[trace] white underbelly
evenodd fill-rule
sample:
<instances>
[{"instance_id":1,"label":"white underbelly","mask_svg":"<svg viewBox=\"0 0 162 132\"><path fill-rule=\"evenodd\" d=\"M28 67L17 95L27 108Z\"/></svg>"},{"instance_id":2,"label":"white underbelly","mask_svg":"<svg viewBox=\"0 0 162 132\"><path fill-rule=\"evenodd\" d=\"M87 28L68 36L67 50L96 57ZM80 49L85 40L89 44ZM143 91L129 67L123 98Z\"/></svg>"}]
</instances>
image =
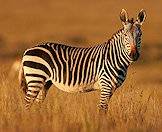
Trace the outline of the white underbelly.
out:
<instances>
[{"instance_id":1,"label":"white underbelly","mask_svg":"<svg viewBox=\"0 0 162 132\"><path fill-rule=\"evenodd\" d=\"M81 85L69 86L61 83L55 82L52 83L57 87L57 88L66 92L74 93L75 92L86 92L93 91L101 88L100 87L100 86L98 82L95 82L87 85L83 84Z\"/></svg>"}]
</instances>

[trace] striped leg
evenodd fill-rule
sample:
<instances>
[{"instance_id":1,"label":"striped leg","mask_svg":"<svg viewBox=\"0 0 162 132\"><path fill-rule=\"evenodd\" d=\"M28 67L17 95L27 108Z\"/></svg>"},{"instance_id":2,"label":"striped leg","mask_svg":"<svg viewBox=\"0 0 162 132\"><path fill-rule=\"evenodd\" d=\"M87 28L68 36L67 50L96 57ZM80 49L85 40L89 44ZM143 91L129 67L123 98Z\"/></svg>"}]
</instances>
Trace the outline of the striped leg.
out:
<instances>
[{"instance_id":1,"label":"striped leg","mask_svg":"<svg viewBox=\"0 0 162 132\"><path fill-rule=\"evenodd\" d=\"M44 86L40 91L37 96L36 101L40 103L42 103L44 100L50 87L51 87L52 83L51 81L47 81Z\"/></svg>"},{"instance_id":2,"label":"striped leg","mask_svg":"<svg viewBox=\"0 0 162 132\"><path fill-rule=\"evenodd\" d=\"M42 88L39 92L36 98L36 100L38 103L42 103L44 100L46 96L47 92L45 88Z\"/></svg>"},{"instance_id":3,"label":"striped leg","mask_svg":"<svg viewBox=\"0 0 162 132\"><path fill-rule=\"evenodd\" d=\"M44 84L43 81L39 81L33 80L27 83L29 84L27 85L28 87L25 98L25 109L30 109L30 108L37 96L40 91L40 90L44 88Z\"/></svg>"},{"instance_id":4,"label":"striped leg","mask_svg":"<svg viewBox=\"0 0 162 132\"><path fill-rule=\"evenodd\" d=\"M102 113L106 113L107 111L108 106L108 102L110 99L112 95L112 88L110 84L104 79L101 79L100 83L101 85L101 89L100 102L98 106L99 106L99 112Z\"/></svg>"}]
</instances>

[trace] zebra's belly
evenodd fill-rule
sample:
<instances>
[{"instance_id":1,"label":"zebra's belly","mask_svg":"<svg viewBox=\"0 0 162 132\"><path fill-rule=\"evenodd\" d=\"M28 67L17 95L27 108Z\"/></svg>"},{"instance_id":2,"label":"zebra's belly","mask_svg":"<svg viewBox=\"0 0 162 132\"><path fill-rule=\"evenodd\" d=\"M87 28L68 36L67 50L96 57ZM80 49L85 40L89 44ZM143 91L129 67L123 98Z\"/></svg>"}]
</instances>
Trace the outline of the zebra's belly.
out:
<instances>
[{"instance_id":1,"label":"zebra's belly","mask_svg":"<svg viewBox=\"0 0 162 132\"><path fill-rule=\"evenodd\" d=\"M72 93L79 92L88 92L100 89L100 86L98 82L96 82L89 84L86 85L86 84L71 86L69 86L62 83L54 82L53 83L57 88L66 92Z\"/></svg>"}]
</instances>

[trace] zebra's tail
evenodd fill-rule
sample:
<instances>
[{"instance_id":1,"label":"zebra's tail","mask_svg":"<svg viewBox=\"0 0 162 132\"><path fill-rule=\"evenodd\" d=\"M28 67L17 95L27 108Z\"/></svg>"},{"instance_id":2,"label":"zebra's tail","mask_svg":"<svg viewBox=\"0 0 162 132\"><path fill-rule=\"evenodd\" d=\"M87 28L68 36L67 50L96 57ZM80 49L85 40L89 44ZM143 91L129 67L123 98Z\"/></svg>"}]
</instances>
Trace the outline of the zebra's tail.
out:
<instances>
[{"instance_id":1,"label":"zebra's tail","mask_svg":"<svg viewBox=\"0 0 162 132\"><path fill-rule=\"evenodd\" d=\"M19 73L19 79L18 77L19 81L19 85L23 92L26 94L27 90L27 86L25 77L24 74L23 63L22 61L20 66Z\"/></svg>"}]
</instances>

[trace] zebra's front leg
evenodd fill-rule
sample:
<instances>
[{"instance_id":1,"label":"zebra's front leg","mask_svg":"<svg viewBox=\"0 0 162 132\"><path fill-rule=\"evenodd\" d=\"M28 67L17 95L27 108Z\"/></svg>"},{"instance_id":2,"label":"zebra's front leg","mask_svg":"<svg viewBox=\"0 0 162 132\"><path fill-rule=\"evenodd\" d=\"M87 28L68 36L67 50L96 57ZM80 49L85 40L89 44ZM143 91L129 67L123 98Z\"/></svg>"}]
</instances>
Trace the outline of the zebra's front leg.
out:
<instances>
[{"instance_id":1,"label":"zebra's front leg","mask_svg":"<svg viewBox=\"0 0 162 132\"><path fill-rule=\"evenodd\" d=\"M100 102L98 106L99 108L99 113L101 114L105 113L103 114L106 114L108 107L108 103L112 95L112 86L108 83L104 81L101 81L101 87Z\"/></svg>"}]
</instances>

